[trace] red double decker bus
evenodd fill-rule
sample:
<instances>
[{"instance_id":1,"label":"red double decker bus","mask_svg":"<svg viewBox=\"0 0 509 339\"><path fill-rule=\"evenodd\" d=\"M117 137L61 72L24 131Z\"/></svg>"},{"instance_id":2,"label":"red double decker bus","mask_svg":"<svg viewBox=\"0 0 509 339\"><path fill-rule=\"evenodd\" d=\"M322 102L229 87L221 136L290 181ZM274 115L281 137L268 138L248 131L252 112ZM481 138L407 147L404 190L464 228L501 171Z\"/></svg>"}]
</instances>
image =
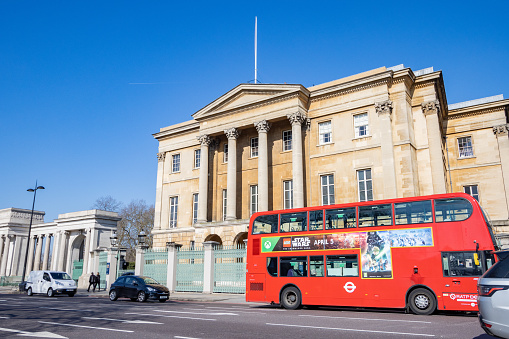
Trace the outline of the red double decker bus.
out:
<instances>
[{"instance_id":1,"label":"red double decker bus","mask_svg":"<svg viewBox=\"0 0 509 339\"><path fill-rule=\"evenodd\" d=\"M477 280L496 261L491 252L497 248L489 220L476 200L464 193L459 193L344 204L255 213L251 218L248 239L246 295L246 301L277 303L288 309L295 309L303 305L322 305L393 308L408 308L416 314L430 314L437 310L477 311Z\"/></svg>"}]
</instances>

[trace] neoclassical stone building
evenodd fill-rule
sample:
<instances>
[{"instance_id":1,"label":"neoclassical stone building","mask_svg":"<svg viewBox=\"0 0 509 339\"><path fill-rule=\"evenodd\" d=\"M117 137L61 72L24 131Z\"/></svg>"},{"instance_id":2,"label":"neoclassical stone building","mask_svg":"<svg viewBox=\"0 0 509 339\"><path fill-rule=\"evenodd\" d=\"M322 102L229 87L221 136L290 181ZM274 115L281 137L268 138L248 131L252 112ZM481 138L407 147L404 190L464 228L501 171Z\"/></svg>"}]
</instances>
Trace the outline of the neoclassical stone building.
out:
<instances>
[{"instance_id":1,"label":"neoclassical stone building","mask_svg":"<svg viewBox=\"0 0 509 339\"><path fill-rule=\"evenodd\" d=\"M213 240L226 244L242 243L246 236L249 217L253 212L260 211L452 192L467 192L478 199L498 228L499 237L507 236L509 225L509 156L508 117L509 101L498 96L449 105L447 101L442 73L431 68L415 71L401 65L389 68L384 67L308 88L297 84L241 84L192 115L192 120L164 128L154 135L159 143L154 235L154 247L164 247L168 241L191 245Z\"/></svg>"}]
</instances>

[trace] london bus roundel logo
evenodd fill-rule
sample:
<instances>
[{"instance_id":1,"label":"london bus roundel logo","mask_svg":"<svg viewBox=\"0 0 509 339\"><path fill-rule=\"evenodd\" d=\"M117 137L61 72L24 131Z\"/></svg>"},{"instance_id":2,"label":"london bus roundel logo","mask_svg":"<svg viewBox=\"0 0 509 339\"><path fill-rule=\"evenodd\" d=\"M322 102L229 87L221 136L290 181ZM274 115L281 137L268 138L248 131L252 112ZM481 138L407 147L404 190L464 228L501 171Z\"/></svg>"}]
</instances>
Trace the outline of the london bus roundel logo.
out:
<instances>
[{"instance_id":1,"label":"london bus roundel logo","mask_svg":"<svg viewBox=\"0 0 509 339\"><path fill-rule=\"evenodd\" d=\"M349 293L353 293L355 291L356 287L353 282L348 282L343 286L345 290L345 291Z\"/></svg>"}]
</instances>

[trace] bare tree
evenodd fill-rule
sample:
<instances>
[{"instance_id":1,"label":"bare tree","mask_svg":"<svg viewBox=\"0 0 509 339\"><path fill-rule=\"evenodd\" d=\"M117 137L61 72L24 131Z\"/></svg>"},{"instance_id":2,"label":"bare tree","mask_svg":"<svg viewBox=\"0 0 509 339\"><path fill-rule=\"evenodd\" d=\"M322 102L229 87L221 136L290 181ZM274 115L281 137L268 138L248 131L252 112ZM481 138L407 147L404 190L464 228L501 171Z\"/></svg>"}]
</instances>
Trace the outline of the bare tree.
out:
<instances>
[{"instance_id":1,"label":"bare tree","mask_svg":"<svg viewBox=\"0 0 509 339\"><path fill-rule=\"evenodd\" d=\"M135 261L135 248L138 243L138 236L141 231L144 231L147 236L145 240L147 246L152 246L152 237L151 232L154 222L154 215L155 209L153 205L147 205L144 200L133 200L127 205L121 208L119 215L122 219L118 224L117 229L117 233L119 245L127 248L127 254L126 261Z\"/></svg>"},{"instance_id":2,"label":"bare tree","mask_svg":"<svg viewBox=\"0 0 509 339\"><path fill-rule=\"evenodd\" d=\"M122 207L122 203L118 201L114 198L109 195L107 196L103 196L97 199L92 207L92 209L98 209L102 210L115 212L119 212Z\"/></svg>"}]
</instances>

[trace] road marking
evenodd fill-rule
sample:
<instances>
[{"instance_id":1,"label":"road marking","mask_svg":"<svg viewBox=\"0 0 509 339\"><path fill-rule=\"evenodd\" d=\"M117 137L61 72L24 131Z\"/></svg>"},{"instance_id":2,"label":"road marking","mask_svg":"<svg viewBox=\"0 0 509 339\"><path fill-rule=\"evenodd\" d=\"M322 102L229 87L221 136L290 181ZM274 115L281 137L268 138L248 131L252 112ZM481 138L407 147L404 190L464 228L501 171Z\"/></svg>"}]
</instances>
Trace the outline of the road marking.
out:
<instances>
[{"instance_id":1,"label":"road marking","mask_svg":"<svg viewBox=\"0 0 509 339\"><path fill-rule=\"evenodd\" d=\"M199 339L201 338L188 337L178 336L174 336L174 338L179 339Z\"/></svg>"},{"instance_id":2,"label":"road marking","mask_svg":"<svg viewBox=\"0 0 509 339\"><path fill-rule=\"evenodd\" d=\"M41 308L54 310L63 311L70 311L87 312L94 312L94 310L88 310L72 309L67 309L51 307L38 307Z\"/></svg>"},{"instance_id":3,"label":"road marking","mask_svg":"<svg viewBox=\"0 0 509 339\"><path fill-rule=\"evenodd\" d=\"M364 318L344 317L323 316L309 315L300 315L298 316L305 317L328 318L335 319L339 319L360 320L364 320L379 321L394 322L398 322L419 323L423 323L430 324L433 322L426 321L422 321L404 320L400 320L380 319Z\"/></svg>"},{"instance_id":4,"label":"road marking","mask_svg":"<svg viewBox=\"0 0 509 339\"><path fill-rule=\"evenodd\" d=\"M219 315L237 316L239 315L235 313L223 312L214 313L206 312L196 312L176 311L171 311L165 310L153 309L152 311L158 312L171 313L189 314L198 315L212 315L210 316Z\"/></svg>"},{"instance_id":5,"label":"road marking","mask_svg":"<svg viewBox=\"0 0 509 339\"><path fill-rule=\"evenodd\" d=\"M196 320L212 321L216 321L217 319L202 318L198 318L181 316L159 315L161 314L151 314L133 313L124 313L127 314L132 314L144 316L160 317L171 318L185 319Z\"/></svg>"},{"instance_id":6,"label":"road marking","mask_svg":"<svg viewBox=\"0 0 509 339\"><path fill-rule=\"evenodd\" d=\"M235 312L251 314L267 314L264 312L256 311L254 310L252 311L248 309L243 310L237 309L236 308ZM229 310L228 308L212 307L207 307L207 309L222 309ZM183 309L190 310L195 310L192 308L185 308Z\"/></svg>"},{"instance_id":7,"label":"road marking","mask_svg":"<svg viewBox=\"0 0 509 339\"><path fill-rule=\"evenodd\" d=\"M0 331L10 332L17 333L22 336L29 336L47 338L64 338L68 338L54 333L48 332L30 332L5 328L0 328Z\"/></svg>"},{"instance_id":8,"label":"road marking","mask_svg":"<svg viewBox=\"0 0 509 339\"><path fill-rule=\"evenodd\" d=\"M374 330L368 330L354 329L342 328L326 327L314 326L298 325L284 324L266 323L266 325L275 326L293 327L302 328L318 329L333 330L342 331L365 332L372 333L391 334L413 336L418 336L435 337L435 335L429 334L410 333L400 332L394 332Z\"/></svg>"},{"instance_id":9,"label":"road marking","mask_svg":"<svg viewBox=\"0 0 509 339\"><path fill-rule=\"evenodd\" d=\"M0 316L0 319L10 319L10 317L8 317Z\"/></svg>"},{"instance_id":10,"label":"road marking","mask_svg":"<svg viewBox=\"0 0 509 339\"><path fill-rule=\"evenodd\" d=\"M107 318L89 317L81 317L84 319L99 320L118 321L123 323L140 324L160 324L162 325L163 323L154 322L150 321L138 320L131 320L115 319Z\"/></svg>"},{"instance_id":11,"label":"road marking","mask_svg":"<svg viewBox=\"0 0 509 339\"><path fill-rule=\"evenodd\" d=\"M75 327L84 328L95 329L111 331L123 332L127 332L131 333L135 331L129 330L114 329L110 328L98 327L79 325L73 324L67 324L52 322L38 321L39 323L55 325L64 326Z\"/></svg>"}]
</instances>

